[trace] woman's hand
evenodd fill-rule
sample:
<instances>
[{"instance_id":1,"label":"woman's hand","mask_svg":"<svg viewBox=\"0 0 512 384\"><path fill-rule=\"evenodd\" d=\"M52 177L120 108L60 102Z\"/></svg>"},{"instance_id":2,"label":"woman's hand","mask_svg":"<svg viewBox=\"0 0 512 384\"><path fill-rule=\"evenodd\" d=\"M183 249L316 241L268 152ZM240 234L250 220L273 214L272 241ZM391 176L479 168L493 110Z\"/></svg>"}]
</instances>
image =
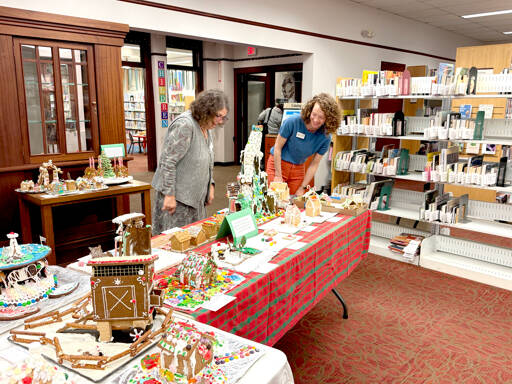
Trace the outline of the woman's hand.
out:
<instances>
[{"instance_id":1,"label":"woman's hand","mask_svg":"<svg viewBox=\"0 0 512 384\"><path fill-rule=\"evenodd\" d=\"M296 196L300 196L305 195L303 194L307 191L302 187L304 186L301 186L296 190L295 194Z\"/></svg>"},{"instance_id":2,"label":"woman's hand","mask_svg":"<svg viewBox=\"0 0 512 384\"><path fill-rule=\"evenodd\" d=\"M171 215L175 213L177 204L176 201L175 196L172 196L166 195L164 199L163 205L162 208L163 211L167 211Z\"/></svg>"},{"instance_id":3,"label":"woman's hand","mask_svg":"<svg viewBox=\"0 0 512 384\"><path fill-rule=\"evenodd\" d=\"M215 189L213 184L210 184L209 190L208 199L206 203L206 205L211 205L213 203L214 197L214 189Z\"/></svg>"},{"instance_id":4,"label":"woman's hand","mask_svg":"<svg viewBox=\"0 0 512 384\"><path fill-rule=\"evenodd\" d=\"M282 177L276 176L275 175L273 181L276 182L283 182L283 181Z\"/></svg>"}]
</instances>

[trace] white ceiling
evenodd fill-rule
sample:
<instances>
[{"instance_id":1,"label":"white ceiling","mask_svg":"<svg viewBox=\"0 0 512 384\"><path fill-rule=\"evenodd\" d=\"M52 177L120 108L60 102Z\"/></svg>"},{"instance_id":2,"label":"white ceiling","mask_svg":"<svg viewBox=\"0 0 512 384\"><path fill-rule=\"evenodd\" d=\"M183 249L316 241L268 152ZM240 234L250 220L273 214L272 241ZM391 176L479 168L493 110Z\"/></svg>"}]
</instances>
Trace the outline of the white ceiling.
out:
<instances>
[{"instance_id":1,"label":"white ceiling","mask_svg":"<svg viewBox=\"0 0 512 384\"><path fill-rule=\"evenodd\" d=\"M512 9L512 0L392 0L349 0L349 1L424 23L486 43L499 43L512 42L512 35L505 35L501 32L512 31L512 13L510 14L464 19L462 15L474 14Z\"/></svg>"}]
</instances>

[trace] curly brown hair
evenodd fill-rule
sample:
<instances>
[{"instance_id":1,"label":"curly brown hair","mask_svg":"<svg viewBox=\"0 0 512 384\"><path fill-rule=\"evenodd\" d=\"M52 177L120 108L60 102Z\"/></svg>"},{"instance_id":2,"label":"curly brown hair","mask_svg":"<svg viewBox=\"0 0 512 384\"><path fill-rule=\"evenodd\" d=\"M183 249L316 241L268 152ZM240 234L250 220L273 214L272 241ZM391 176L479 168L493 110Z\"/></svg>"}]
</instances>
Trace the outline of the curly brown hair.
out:
<instances>
[{"instance_id":1,"label":"curly brown hair","mask_svg":"<svg viewBox=\"0 0 512 384\"><path fill-rule=\"evenodd\" d=\"M229 111L228 99L225 93L219 90L213 89L207 90L200 93L190 106L190 110L194 119L198 122L200 126L208 125L215 117L218 112L224 108Z\"/></svg>"},{"instance_id":2,"label":"curly brown hair","mask_svg":"<svg viewBox=\"0 0 512 384\"><path fill-rule=\"evenodd\" d=\"M326 118L325 122L322 128L325 134L330 134L335 132L339 126L341 122L341 113L338 105L336 101L333 97L326 93L321 93L316 95L304 105L301 112L301 116L304 122L307 124L310 122L310 117L312 110L317 102L324 113Z\"/></svg>"}]
</instances>

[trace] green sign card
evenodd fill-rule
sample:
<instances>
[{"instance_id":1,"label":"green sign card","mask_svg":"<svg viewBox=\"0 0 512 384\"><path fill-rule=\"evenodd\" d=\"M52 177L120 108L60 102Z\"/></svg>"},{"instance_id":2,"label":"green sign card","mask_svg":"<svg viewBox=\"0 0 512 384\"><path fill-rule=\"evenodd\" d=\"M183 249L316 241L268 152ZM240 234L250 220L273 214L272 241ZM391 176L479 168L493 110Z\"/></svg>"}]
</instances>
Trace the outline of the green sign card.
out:
<instances>
[{"instance_id":1,"label":"green sign card","mask_svg":"<svg viewBox=\"0 0 512 384\"><path fill-rule=\"evenodd\" d=\"M101 151L104 152L107 157L111 158L124 157L125 155L125 146L122 142L118 144L113 144L101 145Z\"/></svg>"},{"instance_id":2,"label":"green sign card","mask_svg":"<svg viewBox=\"0 0 512 384\"><path fill-rule=\"evenodd\" d=\"M258 230L255 218L251 210L249 209L245 209L231 214L226 215L217 234L217 239L222 238L232 233L233 238L233 242L235 246L239 245L243 237L247 239L255 236L258 234Z\"/></svg>"}]
</instances>

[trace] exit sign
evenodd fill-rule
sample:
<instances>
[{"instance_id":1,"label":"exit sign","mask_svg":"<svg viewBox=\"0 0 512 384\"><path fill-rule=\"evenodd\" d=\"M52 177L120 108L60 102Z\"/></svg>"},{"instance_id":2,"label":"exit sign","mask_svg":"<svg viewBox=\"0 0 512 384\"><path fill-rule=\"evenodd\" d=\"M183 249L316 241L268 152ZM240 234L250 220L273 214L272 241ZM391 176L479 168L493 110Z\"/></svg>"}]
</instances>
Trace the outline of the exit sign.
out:
<instances>
[{"instance_id":1,"label":"exit sign","mask_svg":"<svg viewBox=\"0 0 512 384\"><path fill-rule=\"evenodd\" d=\"M248 56L252 56L256 55L256 51L257 52L255 47L250 46L248 47L247 48L247 54Z\"/></svg>"}]
</instances>

